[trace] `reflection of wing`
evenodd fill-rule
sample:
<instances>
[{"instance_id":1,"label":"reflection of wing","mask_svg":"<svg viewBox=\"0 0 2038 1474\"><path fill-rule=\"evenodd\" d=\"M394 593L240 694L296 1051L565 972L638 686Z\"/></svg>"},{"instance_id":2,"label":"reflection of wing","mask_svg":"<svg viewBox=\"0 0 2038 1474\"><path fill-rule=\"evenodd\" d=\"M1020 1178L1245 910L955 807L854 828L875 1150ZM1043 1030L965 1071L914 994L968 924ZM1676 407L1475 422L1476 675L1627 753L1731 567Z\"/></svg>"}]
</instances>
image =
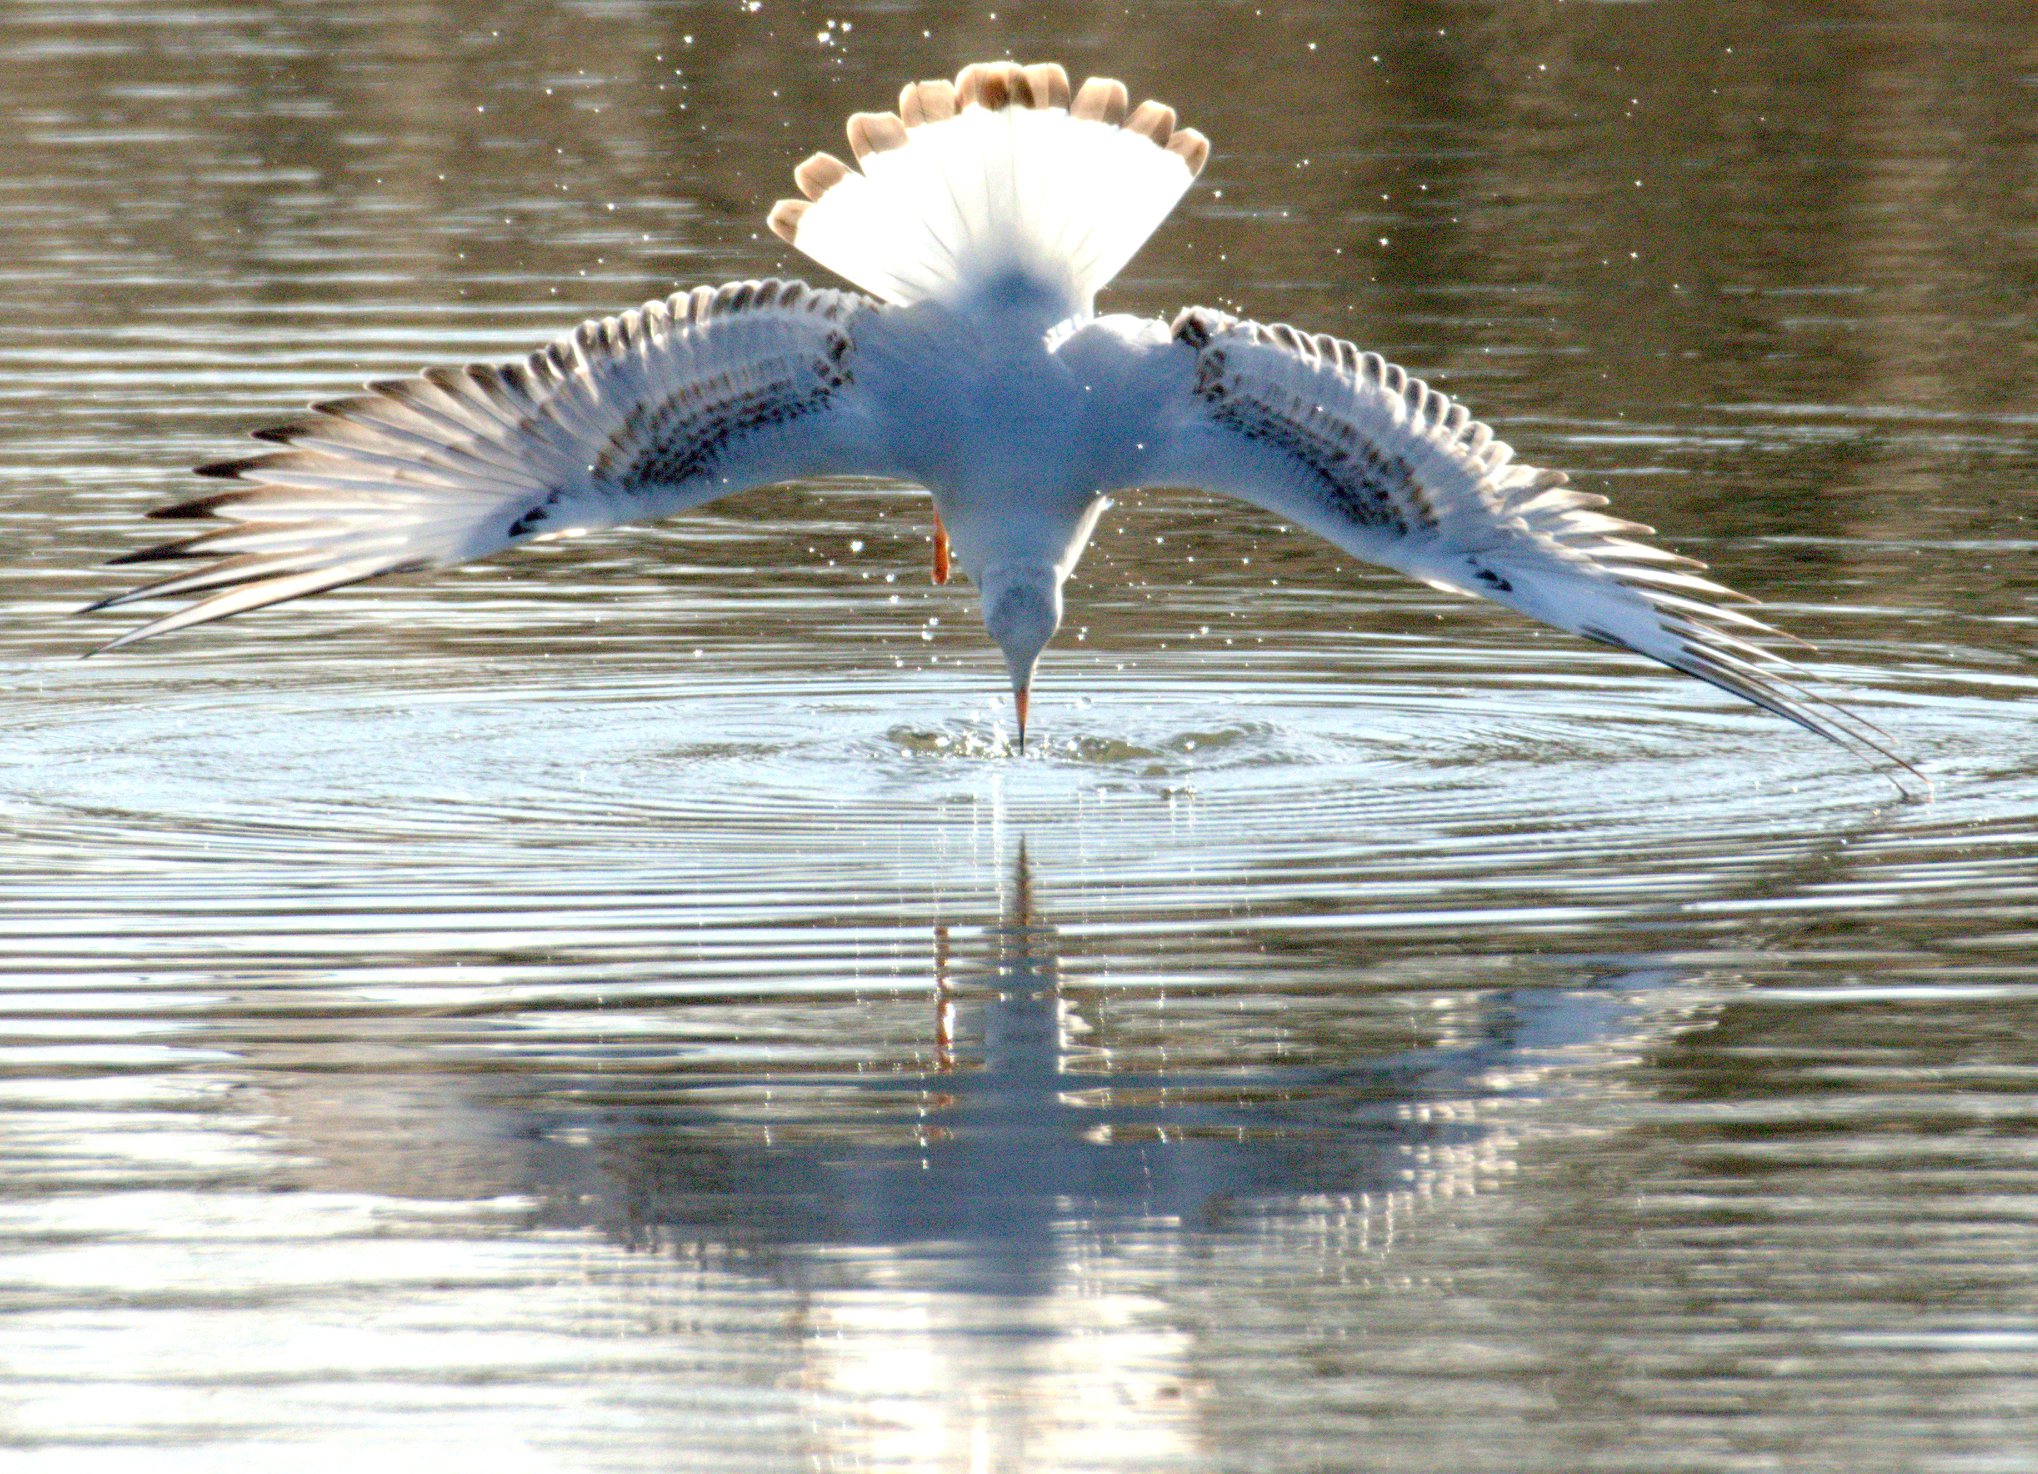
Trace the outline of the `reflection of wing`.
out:
<instances>
[{"instance_id":1,"label":"reflection of wing","mask_svg":"<svg viewBox=\"0 0 2038 1474\"><path fill-rule=\"evenodd\" d=\"M1566 489L1566 476L1514 463L1511 450L1458 404L1379 358L1338 340L1189 308L1173 325L1171 396L1137 474L1145 484L1191 486L1240 498L1297 522L1354 555L1451 590L1481 596L1558 627L1638 653L1723 689L1831 739L1908 769L1867 722L1810 694L1778 672L1779 659L1750 639L1778 632L1722 604L1750 600L1699 576L1702 565L1636 540L1652 530L1600 514L1605 498Z\"/></svg>"},{"instance_id":2,"label":"reflection of wing","mask_svg":"<svg viewBox=\"0 0 2038 1474\"><path fill-rule=\"evenodd\" d=\"M856 381L857 332L875 303L852 294L768 280L703 289L585 325L518 364L430 370L418 378L378 382L363 396L322 404L306 419L257 434L286 448L200 468L200 474L248 484L159 510L153 516L228 524L116 560L201 559L204 566L104 600L97 609L151 597L202 594L204 598L115 640L106 648L379 575L464 562L540 536L668 515L730 492L799 476L876 470L868 407Z\"/></svg>"}]
</instances>

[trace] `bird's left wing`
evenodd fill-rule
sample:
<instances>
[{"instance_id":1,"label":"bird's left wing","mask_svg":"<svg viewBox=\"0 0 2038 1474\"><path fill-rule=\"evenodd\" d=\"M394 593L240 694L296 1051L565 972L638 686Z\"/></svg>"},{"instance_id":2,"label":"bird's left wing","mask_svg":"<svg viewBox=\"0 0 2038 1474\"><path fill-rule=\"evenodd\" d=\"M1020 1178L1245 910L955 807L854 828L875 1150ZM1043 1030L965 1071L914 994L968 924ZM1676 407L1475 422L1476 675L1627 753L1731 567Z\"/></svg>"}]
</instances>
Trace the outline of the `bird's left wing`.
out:
<instances>
[{"instance_id":1,"label":"bird's left wing","mask_svg":"<svg viewBox=\"0 0 2038 1474\"><path fill-rule=\"evenodd\" d=\"M1177 317L1166 345L1156 345L1160 403L1125 484L1187 486L1237 497L1306 527L1354 556L1450 590L1483 597L1566 630L1643 655L1736 695L1836 742L1908 770L1879 730L1851 712L1809 694L1761 640L1789 638L1730 606L1754 602L1699 575L1704 566L1641 541L1653 530L1600 513L1606 498L1568 489L1565 475L1516 463L1511 449L1449 397L1349 342L1191 308Z\"/></svg>"},{"instance_id":2,"label":"bird's left wing","mask_svg":"<svg viewBox=\"0 0 2038 1474\"><path fill-rule=\"evenodd\" d=\"M279 448L198 469L231 487L150 514L213 524L207 530L115 559L120 563L195 560L203 565L101 600L95 610L153 597L196 596L195 601L113 640L104 649L384 574L457 564L539 537L661 517L742 489L815 474L883 474L887 469L873 402L858 380L858 335L881 311L866 297L785 280L698 289L582 326L518 363L429 370L418 377L377 382L363 395L316 405L309 417L256 434Z\"/></svg>"}]
</instances>

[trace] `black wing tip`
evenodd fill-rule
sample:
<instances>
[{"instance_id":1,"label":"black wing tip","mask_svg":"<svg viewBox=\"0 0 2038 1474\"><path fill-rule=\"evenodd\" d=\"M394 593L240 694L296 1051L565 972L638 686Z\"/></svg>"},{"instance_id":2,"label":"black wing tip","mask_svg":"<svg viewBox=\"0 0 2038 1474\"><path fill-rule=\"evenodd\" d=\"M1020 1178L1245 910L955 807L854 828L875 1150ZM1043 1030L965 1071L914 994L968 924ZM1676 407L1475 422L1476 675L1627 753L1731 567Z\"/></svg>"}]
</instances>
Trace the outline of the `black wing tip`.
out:
<instances>
[{"instance_id":1,"label":"black wing tip","mask_svg":"<svg viewBox=\"0 0 2038 1474\"><path fill-rule=\"evenodd\" d=\"M1929 776L1895 750L1894 737L1849 708L1812 693L1799 682L1771 671L1738 671L1721 662L1720 653L1684 645L1684 658L1669 658L1639 649L1608 631L1588 625L1577 630L1582 637L1649 659L1715 687L1839 746L1867 762L1871 769L1892 785L1904 803L1931 803L1936 791Z\"/></svg>"},{"instance_id":2,"label":"black wing tip","mask_svg":"<svg viewBox=\"0 0 2038 1474\"><path fill-rule=\"evenodd\" d=\"M111 567L132 565L160 561L177 557L182 546L182 541L153 545L121 554L106 560L104 566Z\"/></svg>"},{"instance_id":3,"label":"black wing tip","mask_svg":"<svg viewBox=\"0 0 2038 1474\"><path fill-rule=\"evenodd\" d=\"M240 457L205 463L193 468L193 474L210 479L242 479L247 472L258 469L268 462L268 456ZM260 431L255 438L265 438ZM160 515L160 512L153 512L149 515Z\"/></svg>"},{"instance_id":4,"label":"black wing tip","mask_svg":"<svg viewBox=\"0 0 2038 1474\"><path fill-rule=\"evenodd\" d=\"M217 545L223 538L255 532L274 530L277 524L238 523L132 550L107 560L107 567L219 556Z\"/></svg>"},{"instance_id":5,"label":"black wing tip","mask_svg":"<svg viewBox=\"0 0 2038 1474\"><path fill-rule=\"evenodd\" d=\"M208 518L220 507L248 501L258 501L270 494L258 486L225 490L150 509L143 515L152 520L191 520Z\"/></svg>"},{"instance_id":6,"label":"black wing tip","mask_svg":"<svg viewBox=\"0 0 2038 1474\"><path fill-rule=\"evenodd\" d=\"M1810 692L1800 682L1766 671L1762 684L1720 667L1711 659L1696 656L1690 664L1673 667L1737 696L1855 754L1896 789L1903 802L1933 802L1934 788L1929 776L1895 750L1895 739L1879 726L1845 706ZM1916 790L1905 781L1914 780Z\"/></svg>"},{"instance_id":7,"label":"black wing tip","mask_svg":"<svg viewBox=\"0 0 2038 1474\"><path fill-rule=\"evenodd\" d=\"M149 509L144 515L151 520L193 520L208 517L220 502L220 497L208 496Z\"/></svg>"}]
</instances>

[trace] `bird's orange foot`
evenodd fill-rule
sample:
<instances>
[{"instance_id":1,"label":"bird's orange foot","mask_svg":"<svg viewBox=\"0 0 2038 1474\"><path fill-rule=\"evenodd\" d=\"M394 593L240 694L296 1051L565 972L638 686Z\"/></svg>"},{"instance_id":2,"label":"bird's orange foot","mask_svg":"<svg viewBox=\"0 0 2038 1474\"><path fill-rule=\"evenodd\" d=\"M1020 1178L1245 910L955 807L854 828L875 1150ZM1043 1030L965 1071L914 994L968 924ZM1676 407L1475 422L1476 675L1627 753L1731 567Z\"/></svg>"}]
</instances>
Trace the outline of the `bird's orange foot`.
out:
<instances>
[{"instance_id":1,"label":"bird's orange foot","mask_svg":"<svg viewBox=\"0 0 2038 1474\"><path fill-rule=\"evenodd\" d=\"M938 511L934 515L934 532L932 582L936 585L944 585L949 581L951 569L951 551L947 531Z\"/></svg>"}]
</instances>

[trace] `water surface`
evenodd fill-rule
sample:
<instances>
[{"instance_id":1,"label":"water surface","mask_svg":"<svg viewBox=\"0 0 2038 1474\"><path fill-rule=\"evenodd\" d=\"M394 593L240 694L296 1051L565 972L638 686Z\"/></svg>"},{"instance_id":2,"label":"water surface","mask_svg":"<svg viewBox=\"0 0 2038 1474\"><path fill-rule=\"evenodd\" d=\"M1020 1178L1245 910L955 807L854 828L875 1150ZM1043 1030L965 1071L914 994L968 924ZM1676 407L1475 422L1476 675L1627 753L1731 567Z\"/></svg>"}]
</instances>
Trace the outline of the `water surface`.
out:
<instances>
[{"instance_id":1,"label":"water surface","mask_svg":"<svg viewBox=\"0 0 2038 1474\"><path fill-rule=\"evenodd\" d=\"M2038 1443L2038 738L2031 723L2035 25L2003 7L1559 6L1026 7L283 4L17 6L0 21L15 165L0 183L0 425L0 1360L9 1469L442 1468L451 1450L501 1469L2028 1470ZM907 78L1005 51L1128 76L1216 140L1204 185L1119 283L1121 311L1208 302L1350 335L1464 397L1533 460L1565 466L1819 642L1808 664L1934 777L1936 802L1910 805L1839 748L1643 664L1363 568L1247 509L1172 492L1128 498L1104 520L1043 673L1023 759L969 589L929 585L926 498L904 487L806 484L432 578L371 585L81 664L121 623L68 611L117 587L141 517L247 429L373 376L521 352L574 320L694 283L798 268L761 226L793 163Z\"/></svg>"}]
</instances>

